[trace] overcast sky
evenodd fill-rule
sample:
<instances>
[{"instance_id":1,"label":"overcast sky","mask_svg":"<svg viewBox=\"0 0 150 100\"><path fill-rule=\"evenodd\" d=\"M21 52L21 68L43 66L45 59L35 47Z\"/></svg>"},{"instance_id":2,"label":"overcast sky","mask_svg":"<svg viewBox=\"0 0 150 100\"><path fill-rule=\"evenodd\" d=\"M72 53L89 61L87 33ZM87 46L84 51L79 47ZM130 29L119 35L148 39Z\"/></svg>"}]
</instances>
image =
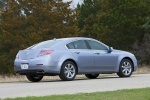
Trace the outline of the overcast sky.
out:
<instances>
[{"instance_id":1,"label":"overcast sky","mask_svg":"<svg viewBox=\"0 0 150 100\"><path fill-rule=\"evenodd\" d=\"M73 2L71 6L72 7L74 8L74 6L75 8L78 3L82 3L84 1L82 0L72 0ZM70 0L63 0L64 2L68 1L72 1Z\"/></svg>"}]
</instances>

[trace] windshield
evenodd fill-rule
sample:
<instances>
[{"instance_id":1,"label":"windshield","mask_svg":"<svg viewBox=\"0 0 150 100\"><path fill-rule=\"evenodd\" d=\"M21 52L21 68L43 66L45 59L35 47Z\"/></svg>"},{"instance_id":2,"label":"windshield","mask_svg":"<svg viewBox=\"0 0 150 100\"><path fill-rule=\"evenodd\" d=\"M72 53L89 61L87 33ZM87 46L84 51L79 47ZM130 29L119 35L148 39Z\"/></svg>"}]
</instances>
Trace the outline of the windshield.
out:
<instances>
[{"instance_id":1,"label":"windshield","mask_svg":"<svg viewBox=\"0 0 150 100\"><path fill-rule=\"evenodd\" d=\"M49 48L53 46L62 41L63 40L51 40L47 41L41 42L37 44L30 47L29 49L38 49L45 48Z\"/></svg>"}]
</instances>

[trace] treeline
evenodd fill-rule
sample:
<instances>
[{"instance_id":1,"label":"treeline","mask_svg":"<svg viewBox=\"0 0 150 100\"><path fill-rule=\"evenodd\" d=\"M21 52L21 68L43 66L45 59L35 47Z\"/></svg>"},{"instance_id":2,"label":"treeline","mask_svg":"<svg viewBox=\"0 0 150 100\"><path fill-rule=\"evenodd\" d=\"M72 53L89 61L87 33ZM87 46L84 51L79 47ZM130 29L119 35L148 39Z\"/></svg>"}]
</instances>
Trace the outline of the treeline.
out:
<instances>
[{"instance_id":1,"label":"treeline","mask_svg":"<svg viewBox=\"0 0 150 100\"><path fill-rule=\"evenodd\" d=\"M144 64L149 65L150 63L150 29L150 0L84 0L83 4L79 5L79 3L75 9L70 8L71 2L62 2L62 0L1 0L0 3L0 74L10 74L14 73L13 68L13 62L18 51L18 50L23 49L36 43L42 41L54 38L68 37L81 36L94 38L99 40L117 49L121 49L133 52L137 57L140 65Z\"/></svg>"},{"instance_id":2,"label":"treeline","mask_svg":"<svg viewBox=\"0 0 150 100\"><path fill-rule=\"evenodd\" d=\"M78 5L77 9L78 13L78 17L77 25L80 31L82 31L84 36L95 38L102 41L107 44L114 47L114 48L119 49L126 50L134 53L138 59L139 66L140 65L149 65L150 63L150 12L150 0L84 0L84 2L82 5Z\"/></svg>"}]
</instances>

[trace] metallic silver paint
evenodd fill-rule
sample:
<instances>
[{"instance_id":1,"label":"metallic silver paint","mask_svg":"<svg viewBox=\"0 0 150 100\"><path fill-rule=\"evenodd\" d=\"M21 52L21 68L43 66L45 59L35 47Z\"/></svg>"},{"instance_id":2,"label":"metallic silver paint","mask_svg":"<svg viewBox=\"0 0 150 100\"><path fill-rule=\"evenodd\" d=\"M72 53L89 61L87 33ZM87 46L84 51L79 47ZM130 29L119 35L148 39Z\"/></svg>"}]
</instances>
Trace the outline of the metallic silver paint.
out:
<instances>
[{"instance_id":1,"label":"metallic silver paint","mask_svg":"<svg viewBox=\"0 0 150 100\"><path fill-rule=\"evenodd\" d=\"M76 37L72 38L66 38L56 39L52 41L59 40L63 40L50 48L36 49L33 50L31 49L20 50L18 54L19 54L19 58L16 57L15 61L14 62L14 69L16 73L24 72L24 74L29 74L25 71L36 70L42 70L46 73L51 74L60 74L61 67L64 62L69 59L69 60L73 60L76 64L78 68L78 73L76 74L85 74L104 73L116 73L119 71L120 61L121 63L122 59L127 58L132 60L134 66L134 70L132 71L136 71L137 69L137 61L134 55L131 53L125 51L117 50L113 49L111 53L108 52L108 50L102 50L82 49L68 49L66 46L68 43L79 40L90 40L98 42L108 48L110 47L94 39L81 37ZM53 52L51 54L42 56L38 56L38 53L42 50L53 50ZM24 70L25 69L21 69L21 64L29 64L29 68ZM44 64L40 66L38 66L36 65L39 64ZM42 73L44 74L42 75L48 75L46 74Z\"/></svg>"}]
</instances>

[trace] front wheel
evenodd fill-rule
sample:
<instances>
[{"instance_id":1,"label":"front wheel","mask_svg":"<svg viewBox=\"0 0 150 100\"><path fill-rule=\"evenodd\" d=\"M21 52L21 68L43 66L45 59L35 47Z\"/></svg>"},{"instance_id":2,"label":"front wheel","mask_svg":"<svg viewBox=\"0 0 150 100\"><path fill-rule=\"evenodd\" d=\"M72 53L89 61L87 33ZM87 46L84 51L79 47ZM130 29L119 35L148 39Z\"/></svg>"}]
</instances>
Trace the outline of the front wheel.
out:
<instances>
[{"instance_id":1,"label":"front wheel","mask_svg":"<svg viewBox=\"0 0 150 100\"><path fill-rule=\"evenodd\" d=\"M90 79L94 79L98 77L100 75L98 74L85 74L86 77Z\"/></svg>"},{"instance_id":2,"label":"front wheel","mask_svg":"<svg viewBox=\"0 0 150 100\"><path fill-rule=\"evenodd\" d=\"M132 74L133 69L133 65L131 61L127 59L123 59L120 64L119 68L119 72L116 74L120 77L130 77Z\"/></svg>"},{"instance_id":3,"label":"front wheel","mask_svg":"<svg viewBox=\"0 0 150 100\"><path fill-rule=\"evenodd\" d=\"M43 77L44 76L38 75L26 75L27 79L32 82L39 82Z\"/></svg>"},{"instance_id":4,"label":"front wheel","mask_svg":"<svg viewBox=\"0 0 150 100\"><path fill-rule=\"evenodd\" d=\"M65 64L62 65L61 71L59 76L61 80L62 79L64 81L69 81L74 80L75 76L76 76L77 70L76 65L71 61L67 61L63 63Z\"/></svg>"}]
</instances>

